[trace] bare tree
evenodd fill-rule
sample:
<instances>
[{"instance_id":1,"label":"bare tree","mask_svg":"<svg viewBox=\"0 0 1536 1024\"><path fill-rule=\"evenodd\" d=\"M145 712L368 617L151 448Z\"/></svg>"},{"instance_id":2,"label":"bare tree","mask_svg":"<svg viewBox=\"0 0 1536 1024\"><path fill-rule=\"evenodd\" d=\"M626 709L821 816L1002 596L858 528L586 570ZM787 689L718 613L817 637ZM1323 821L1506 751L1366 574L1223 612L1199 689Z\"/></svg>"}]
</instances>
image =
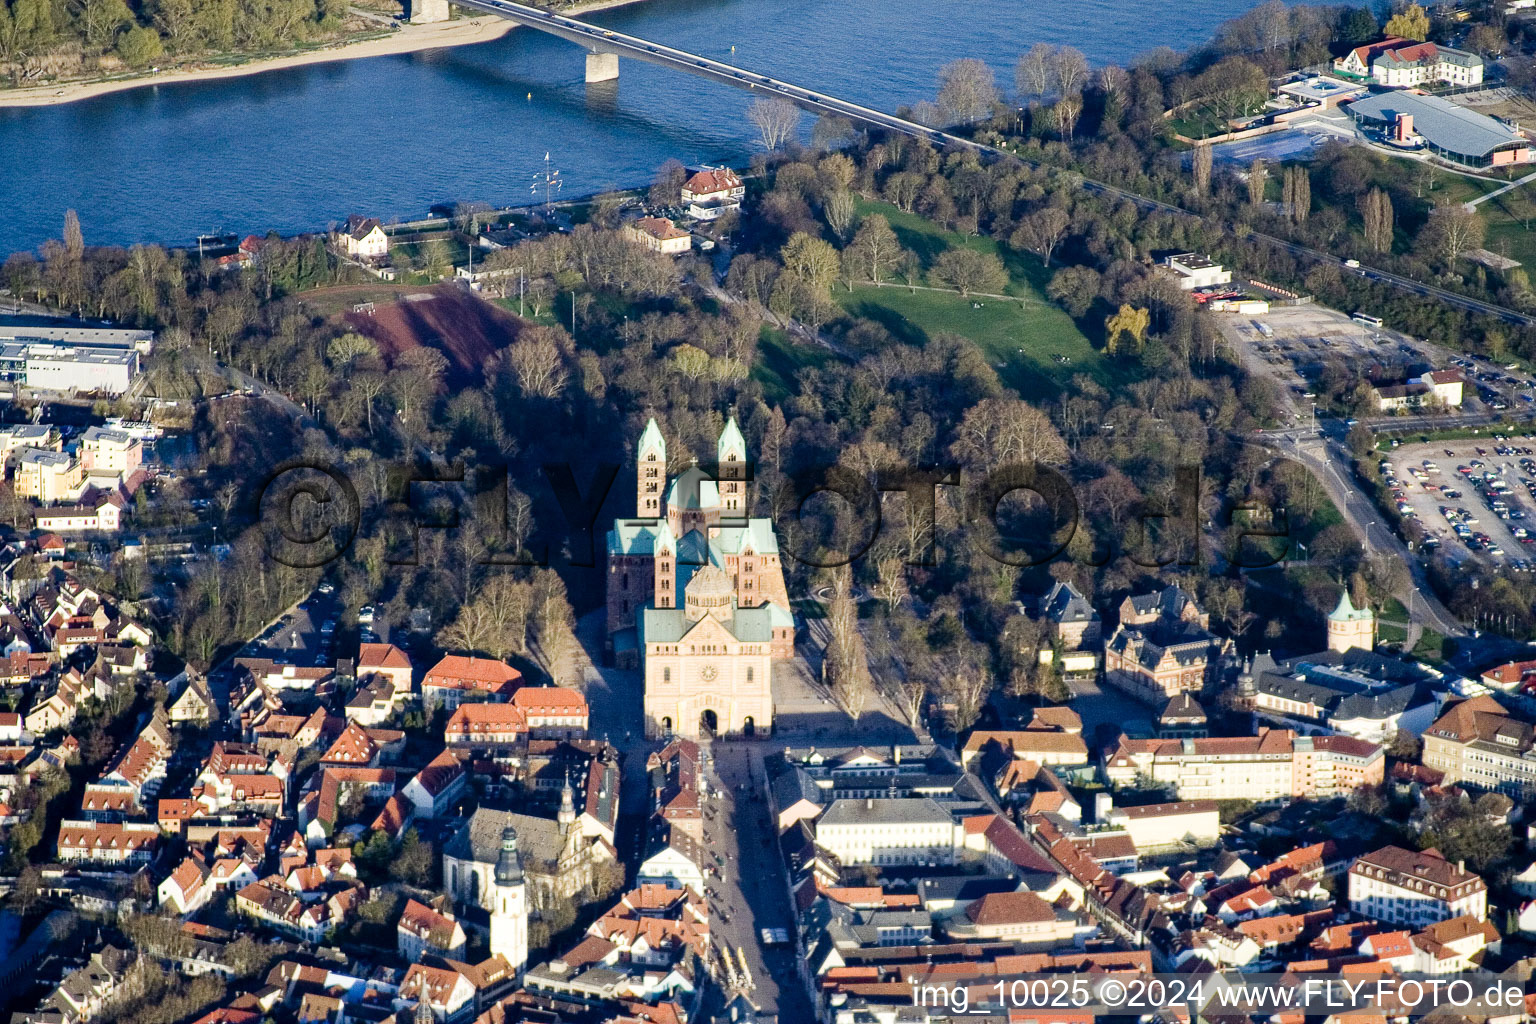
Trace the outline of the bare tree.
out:
<instances>
[{"instance_id":1,"label":"bare tree","mask_svg":"<svg viewBox=\"0 0 1536 1024\"><path fill-rule=\"evenodd\" d=\"M1373 252L1382 253L1390 251L1392 246L1394 214L1390 196L1380 188L1375 188L1360 198L1360 205L1366 242Z\"/></svg>"},{"instance_id":2,"label":"bare tree","mask_svg":"<svg viewBox=\"0 0 1536 1024\"><path fill-rule=\"evenodd\" d=\"M505 360L526 395L543 398L555 398L562 393L569 378L563 332L547 328L526 328L516 342L505 351Z\"/></svg>"},{"instance_id":3,"label":"bare tree","mask_svg":"<svg viewBox=\"0 0 1536 1024\"><path fill-rule=\"evenodd\" d=\"M1282 184L1283 188L1282 199L1287 216L1296 224L1304 223L1310 215L1311 206L1310 177L1307 170L1300 166L1291 166L1286 168Z\"/></svg>"},{"instance_id":4,"label":"bare tree","mask_svg":"<svg viewBox=\"0 0 1536 1024\"><path fill-rule=\"evenodd\" d=\"M857 602L852 592L851 572L845 567L837 572L832 584L832 595L828 605L829 642L824 653L823 678L838 706L857 723L870 697L870 683L866 651L858 620Z\"/></svg>"},{"instance_id":5,"label":"bare tree","mask_svg":"<svg viewBox=\"0 0 1536 1024\"><path fill-rule=\"evenodd\" d=\"M878 213L864 218L848 249L859 260L864 272L870 281L879 285L885 272L896 264L901 248L899 241L886 218Z\"/></svg>"},{"instance_id":6,"label":"bare tree","mask_svg":"<svg viewBox=\"0 0 1536 1024\"><path fill-rule=\"evenodd\" d=\"M765 99L756 101L748 108L747 118L758 130L762 144L770 151L778 149L796 134L801 118L801 110L791 102L781 99Z\"/></svg>"},{"instance_id":7,"label":"bare tree","mask_svg":"<svg viewBox=\"0 0 1536 1024\"><path fill-rule=\"evenodd\" d=\"M1099 77L1100 87L1107 97L1118 99L1124 95L1128 81L1128 75L1124 69L1116 65L1108 65L1100 70Z\"/></svg>"},{"instance_id":8,"label":"bare tree","mask_svg":"<svg viewBox=\"0 0 1536 1024\"><path fill-rule=\"evenodd\" d=\"M1435 208L1417 236L1416 245L1426 254L1439 259L1447 271L1454 269L1456 260L1467 251L1481 245L1484 237L1484 223L1478 215L1458 203L1446 203Z\"/></svg>"},{"instance_id":9,"label":"bare tree","mask_svg":"<svg viewBox=\"0 0 1536 1024\"><path fill-rule=\"evenodd\" d=\"M78 216L73 208L66 210L64 221L63 237L65 250L71 259L79 260L83 255L84 247L83 237Z\"/></svg>"},{"instance_id":10,"label":"bare tree","mask_svg":"<svg viewBox=\"0 0 1536 1024\"><path fill-rule=\"evenodd\" d=\"M948 63L939 70L938 105L948 123L973 123L987 117L998 97L994 73L985 62L974 58L961 58Z\"/></svg>"},{"instance_id":11,"label":"bare tree","mask_svg":"<svg viewBox=\"0 0 1536 1024\"><path fill-rule=\"evenodd\" d=\"M1058 133L1065 142L1071 142L1075 126L1082 110L1082 101L1080 95L1074 93L1065 95L1056 103L1053 109L1053 116L1056 123Z\"/></svg>"},{"instance_id":12,"label":"bare tree","mask_svg":"<svg viewBox=\"0 0 1536 1024\"><path fill-rule=\"evenodd\" d=\"M1048 91L1051 79L1052 57L1052 48L1044 43L1036 43L1027 53L1020 57L1015 69L1015 81L1017 90L1021 98L1037 98L1045 95Z\"/></svg>"},{"instance_id":13,"label":"bare tree","mask_svg":"<svg viewBox=\"0 0 1536 1024\"><path fill-rule=\"evenodd\" d=\"M1071 46L1061 46L1052 54L1051 67L1060 95L1067 96L1079 92L1089 73L1088 61L1082 52Z\"/></svg>"},{"instance_id":14,"label":"bare tree","mask_svg":"<svg viewBox=\"0 0 1536 1024\"><path fill-rule=\"evenodd\" d=\"M829 194L823 206L823 212L829 226L840 239L846 239L852 226L854 211L854 202L851 193L845 190L840 190Z\"/></svg>"},{"instance_id":15,"label":"bare tree","mask_svg":"<svg viewBox=\"0 0 1536 1024\"><path fill-rule=\"evenodd\" d=\"M1055 248L1065 236L1070 226L1070 215L1060 207L1050 204L1025 216L1008 241L1014 248L1032 251L1041 255L1044 262L1048 267Z\"/></svg>"}]
</instances>

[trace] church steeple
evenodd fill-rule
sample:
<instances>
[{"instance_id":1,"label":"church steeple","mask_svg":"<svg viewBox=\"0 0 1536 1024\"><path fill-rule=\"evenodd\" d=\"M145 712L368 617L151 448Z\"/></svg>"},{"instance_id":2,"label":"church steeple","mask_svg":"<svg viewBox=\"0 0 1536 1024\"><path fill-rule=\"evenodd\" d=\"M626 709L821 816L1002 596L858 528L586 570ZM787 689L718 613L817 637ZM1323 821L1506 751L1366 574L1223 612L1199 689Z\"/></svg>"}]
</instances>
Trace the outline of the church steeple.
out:
<instances>
[{"instance_id":1,"label":"church steeple","mask_svg":"<svg viewBox=\"0 0 1536 1024\"><path fill-rule=\"evenodd\" d=\"M728 420L717 442L717 476L722 512L726 517L737 518L745 507L745 482L747 475L747 456L746 443L733 414Z\"/></svg>"},{"instance_id":2,"label":"church steeple","mask_svg":"<svg viewBox=\"0 0 1536 1024\"><path fill-rule=\"evenodd\" d=\"M510 824L502 830L501 845L494 872L494 893L490 917L490 953L504 957L514 971L521 972L526 964L528 947L527 928L528 911L526 886L517 846L517 832Z\"/></svg>"},{"instance_id":3,"label":"church steeple","mask_svg":"<svg viewBox=\"0 0 1536 1024\"><path fill-rule=\"evenodd\" d=\"M666 475L667 456L665 440L653 416L640 437L637 448L637 518L655 518L662 514L661 501Z\"/></svg>"},{"instance_id":4,"label":"church steeple","mask_svg":"<svg viewBox=\"0 0 1536 1024\"><path fill-rule=\"evenodd\" d=\"M414 1013L414 1024L435 1024L435 1017L427 996L425 983L423 984Z\"/></svg>"},{"instance_id":5,"label":"church steeple","mask_svg":"<svg viewBox=\"0 0 1536 1024\"><path fill-rule=\"evenodd\" d=\"M521 884L523 878L517 846L517 834L515 828L508 826L502 832L501 846L495 870L497 886Z\"/></svg>"},{"instance_id":6,"label":"church steeple","mask_svg":"<svg viewBox=\"0 0 1536 1024\"><path fill-rule=\"evenodd\" d=\"M570 779L567 772L561 794L561 804L556 818L562 833L567 832L576 820L576 812L574 806L574 792Z\"/></svg>"}]
</instances>

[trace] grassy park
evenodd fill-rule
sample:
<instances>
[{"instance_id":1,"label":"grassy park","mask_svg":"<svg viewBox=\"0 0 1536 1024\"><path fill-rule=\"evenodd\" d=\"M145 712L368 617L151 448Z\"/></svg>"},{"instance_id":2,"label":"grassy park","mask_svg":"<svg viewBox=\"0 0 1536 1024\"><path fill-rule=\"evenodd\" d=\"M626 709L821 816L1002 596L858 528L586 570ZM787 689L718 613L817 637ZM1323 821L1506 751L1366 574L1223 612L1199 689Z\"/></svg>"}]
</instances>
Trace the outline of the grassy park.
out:
<instances>
[{"instance_id":1,"label":"grassy park","mask_svg":"<svg viewBox=\"0 0 1536 1024\"><path fill-rule=\"evenodd\" d=\"M917 255L924 271L914 290L903 281L834 289L834 298L850 314L879 322L905 343L921 344L936 333L954 333L976 342L1005 382L1027 397L1037 399L1056 393L1075 373L1087 373L1108 385L1123 381L1129 374L1104 358L1069 315L1043 295L1049 273L1036 256L1017 253L989 238L964 236L885 203L862 202L857 210L861 216L877 213L886 217L902 245ZM963 246L998 256L1009 275L1003 299L962 295L946 290L923 290L932 286L926 275L939 255L949 248Z\"/></svg>"}]
</instances>

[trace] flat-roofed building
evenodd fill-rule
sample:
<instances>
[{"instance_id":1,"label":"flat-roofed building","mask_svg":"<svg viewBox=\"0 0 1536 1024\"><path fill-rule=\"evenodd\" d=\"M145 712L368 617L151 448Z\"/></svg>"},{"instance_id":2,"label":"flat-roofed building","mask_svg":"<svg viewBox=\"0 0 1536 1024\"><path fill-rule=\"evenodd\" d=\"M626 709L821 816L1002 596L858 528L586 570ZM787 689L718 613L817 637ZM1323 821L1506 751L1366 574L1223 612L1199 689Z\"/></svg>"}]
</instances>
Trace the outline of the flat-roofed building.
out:
<instances>
[{"instance_id":1,"label":"flat-roofed building","mask_svg":"<svg viewBox=\"0 0 1536 1024\"><path fill-rule=\"evenodd\" d=\"M1208 845L1219 839L1221 829L1218 802L1214 798L1114 808L1108 815L1107 824L1125 829L1138 852L1173 848L1185 844Z\"/></svg>"},{"instance_id":2,"label":"flat-roofed building","mask_svg":"<svg viewBox=\"0 0 1536 1024\"><path fill-rule=\"evenodd\" d=\"M92 426L82 434L80 454L82 465L87 472L115 473L125 477L138 469L142 461L142 443L127 432Z\"/></svg>"},{"instance_id":3,"label":"flat-roofed building","mask_svg":"<svg viewBox=\"0 0 1536 1024\"><path fill-rule=\"evenodd\" d=\"M0 380L9 381L33 390L119 394L127 392L140 369L140 355L137 349L35 341L0 342Z\"/></svg>"},{"instance_id":4,"label":"flat-roofed building","mask_svg":"<svg viewBox=\"0 0 1536 1024\"><path fill-rule=\"evenodd\" d=\"M30 449L23 452L18 459L14 483L15 492L19 495L46 504L70 501L78 496L84 475L82 466L73 457L62 452L47 450Z\"/></svg>"},{"instance_id":5,"label":"flat-roofed building","mask_svg":"<svg viewBox=\"0 0 1536 1024\"><path fill-rule=\"evenodd\" d=\"M1170 256L1165 259L1165 266L1175 277L1183 290L1194 290L1230 283L1232 279L1232 272L1204 255L1193 253L1183 253Z\"/></svg>"}]
</instances>

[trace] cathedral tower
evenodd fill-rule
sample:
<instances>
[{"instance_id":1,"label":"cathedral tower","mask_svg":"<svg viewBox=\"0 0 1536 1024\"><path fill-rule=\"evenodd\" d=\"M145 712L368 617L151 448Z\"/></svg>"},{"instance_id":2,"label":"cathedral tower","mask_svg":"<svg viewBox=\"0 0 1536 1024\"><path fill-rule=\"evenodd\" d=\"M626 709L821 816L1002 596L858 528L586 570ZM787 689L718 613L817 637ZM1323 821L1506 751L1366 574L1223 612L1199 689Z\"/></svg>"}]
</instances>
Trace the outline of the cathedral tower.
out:
<instances>
[{"instance_id":1,"label":"cathedral tower","mask_svg":"<svg viewBox=\"0 0 1536 1024\"><path fill-rule=\"evenodd\" d=\"M503 830L500 853L494 872L494 900L490 916L490 953L504 957L514 970L520 973L526 964L528 952L528 911L526 885L517 848L517 834L515 829L509 826Z\"/></svg>"},{"instance_id":2,"label":"cathedral tower","mask_svg":"<svg viewBox=\"0 0 1536 1024\"><path fill-rule=\"evenodd\" d=\"M666 465L667 461L665 440L654 418L650 418L640 438L637 449L637 497L636 516L642 518L653 518L662 515L661 501L666 478Z\"/></svg>"},{"instance_id":3,"label":"cathedral tower","mask_svg":"<svg viewBox=\"0 0 1536 1024\"><path fill-rule=\"evenodd\" d=\"M722 513L725 518L738 518L744 515L745 505L745 485L747 465L746 443L733 415L728 420L717 442L717 477Z\"/></svg>"}]
</instances>

